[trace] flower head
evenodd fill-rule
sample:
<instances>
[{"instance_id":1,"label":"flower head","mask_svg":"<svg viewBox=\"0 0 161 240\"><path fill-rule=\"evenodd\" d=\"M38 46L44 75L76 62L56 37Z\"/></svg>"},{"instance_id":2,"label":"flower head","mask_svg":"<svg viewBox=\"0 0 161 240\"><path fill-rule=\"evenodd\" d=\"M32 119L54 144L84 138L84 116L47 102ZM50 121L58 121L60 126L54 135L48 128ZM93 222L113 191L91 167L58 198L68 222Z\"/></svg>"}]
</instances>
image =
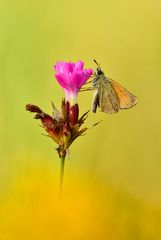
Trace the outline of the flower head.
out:
<instances>
[{"instance_id":1,"label":"flower head","mask_svg":"<svg viewBox=\"0 0 161 240\"><path fill-rule=\"evenodd\" d=\"M58 145L58 146L57 150L60 157L65 156L67 150L75 139L83 134L87 129L86 127L82 128L81 127L85 120L87 116L87 111L80 119L79 116L79 109L78 104L71 106L69 102L67 101L66 103L63 99L61 109L60 113L55 106L53 103L53 116L49 115L42 111L39 107L35 105L29 104L26 105L26 110L36 113L35 117L33 118L37 119L41 119L42 126L45 130L50 138L55 141Z\"/></svg>"},{"instance_id":2,"label":"flower head","mask_svg":"<svg viewBox=\"0 0 161 240\"><path fill-rule=\"evenodd\" d=\"M77 98L78 92L82 86L83 85L84 85L91 75L92 75L93 71L92 69L84 69L83 71L84 63L81 61L79 61L75 63L71 62L70 62L58 61L54 67L54 68L56 72L55 77L60 85L61 85L65 92L66 98L66 100L71 102L72 104Z\"/></svg>"}]
</instances>

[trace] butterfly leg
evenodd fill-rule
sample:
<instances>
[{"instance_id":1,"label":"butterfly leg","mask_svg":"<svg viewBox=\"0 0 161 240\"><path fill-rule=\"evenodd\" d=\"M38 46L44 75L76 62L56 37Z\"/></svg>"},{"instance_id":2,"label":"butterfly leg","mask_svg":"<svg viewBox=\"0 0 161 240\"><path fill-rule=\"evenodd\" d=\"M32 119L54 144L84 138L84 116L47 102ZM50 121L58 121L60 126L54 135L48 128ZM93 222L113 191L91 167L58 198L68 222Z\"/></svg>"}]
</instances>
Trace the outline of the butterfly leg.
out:
<instances>
[{"instance_id":1,"label":"butterfly leg","mask_svg":"<svg viewBox=\"0 0 161 240\"><path fill-rule=\"evenodd\" d=\"M93 80L91 80L87 82L83 85L85 85L93 82Z\"/></svg>"},{"instance_id":2,"label":"butterfly leg","mask_svg":"<svg viewBox=\"0 0 161 240\"><path fill-rule=\"evenodd\" d=\"M82 88L78 91L80 92L93 90L95 89L92 87L88 87L90 88Z\"/></svg>"}]
</instances>

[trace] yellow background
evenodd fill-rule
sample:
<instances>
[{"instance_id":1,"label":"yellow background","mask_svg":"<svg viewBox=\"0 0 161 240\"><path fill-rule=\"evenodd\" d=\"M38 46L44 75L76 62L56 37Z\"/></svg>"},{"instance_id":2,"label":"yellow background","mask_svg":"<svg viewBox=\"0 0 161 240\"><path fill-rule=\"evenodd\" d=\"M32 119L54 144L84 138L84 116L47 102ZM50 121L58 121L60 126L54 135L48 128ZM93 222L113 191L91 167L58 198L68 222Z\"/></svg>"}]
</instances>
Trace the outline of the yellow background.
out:
<instances>
[{"instance_id":1,"label":"yellow background","mask_svg":"<svg viewBox=\"0 0 161 240\"><path fill-rule=\"evenodd\" d=\"M0 0L0 79L1 83L0 92L0 211L0 240L76 240L88 239L97 240L115 239L124 240L156 240L161 239L161 76L161 0L117 0L113 1L101 0L97 1L33 0ZM51 113L51 99L59 108L63 92L53 77L53 64L59 60L74 61L81 60L85 61L85 66L95 68L93 58L100 62L103 69L108 76L114 79L138 96L139 102L135 108L112 115L108 115L98 112L94 114L90 113L85 125L89 126L98 121L103 120L101 124L89 130L86 136L79 138L71 147L70 160L66 160L63 196L61 204L58 200L58 187L60 162L55 150L56 144L40 134L44 132L38 125L38 121L32 119L33 115L25 111L25 105L29 103L38 104L45 112ZM83 113L91 107L92 92L79 94L80 113Z\"/></svg>"}]
</instances>

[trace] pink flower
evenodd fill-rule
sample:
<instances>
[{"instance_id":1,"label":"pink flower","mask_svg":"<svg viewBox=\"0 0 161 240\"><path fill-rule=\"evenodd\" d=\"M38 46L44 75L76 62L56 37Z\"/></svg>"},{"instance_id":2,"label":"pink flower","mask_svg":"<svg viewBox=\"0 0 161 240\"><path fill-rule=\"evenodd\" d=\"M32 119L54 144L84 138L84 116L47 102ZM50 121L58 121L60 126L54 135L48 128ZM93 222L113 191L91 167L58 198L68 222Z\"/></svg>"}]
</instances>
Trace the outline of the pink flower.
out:
<instances>
[{"instance_id":1,"label":"pink flower","mask_svg":"<svg viewBox=\"0 0 161 240\"><path fill-rule=\"evenodd\" d=\"M65 92L66 98L66 100L71 102L72 104L77 98L78 92L82 86L83 85L84 85L91 75L92 75L93 71L92 69L84 69L83 71L84 63L81 61L79 61L75 63L71 62L70 62L58 61L54 67L54 68L56 72L55 77L60 85L61 85Z\"/></svg>"}]
</instances>

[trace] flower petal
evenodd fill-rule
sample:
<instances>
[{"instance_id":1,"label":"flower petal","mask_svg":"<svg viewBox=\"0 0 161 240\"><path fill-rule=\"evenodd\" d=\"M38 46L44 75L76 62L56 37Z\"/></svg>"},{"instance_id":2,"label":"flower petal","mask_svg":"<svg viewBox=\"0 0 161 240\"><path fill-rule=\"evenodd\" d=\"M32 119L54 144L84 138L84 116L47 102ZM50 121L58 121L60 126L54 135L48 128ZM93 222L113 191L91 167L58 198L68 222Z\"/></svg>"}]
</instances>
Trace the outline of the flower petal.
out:
<instances>
[{"instance_id":1,"label":"flower petal","mask_svg":"<svg viewBox=\"0 0 161 240\"><path fill-rule=\"evenodd\" d=\"M83 70L84 64L82 61L79 61L75 63L75 69L74 67L75 72L77 70Z\"/></svg>"},{"instance_id":2,"label":"flower petal","mask_svg":"<svg viewBox=\"0 0 161 240\"><path fill-rule=\"evenodd\" d=\"M67 85L66 80L66 76L63 74L55 74L55 77L58 82L62 87L66 89Z\"/></svg>"}]
</instances>

